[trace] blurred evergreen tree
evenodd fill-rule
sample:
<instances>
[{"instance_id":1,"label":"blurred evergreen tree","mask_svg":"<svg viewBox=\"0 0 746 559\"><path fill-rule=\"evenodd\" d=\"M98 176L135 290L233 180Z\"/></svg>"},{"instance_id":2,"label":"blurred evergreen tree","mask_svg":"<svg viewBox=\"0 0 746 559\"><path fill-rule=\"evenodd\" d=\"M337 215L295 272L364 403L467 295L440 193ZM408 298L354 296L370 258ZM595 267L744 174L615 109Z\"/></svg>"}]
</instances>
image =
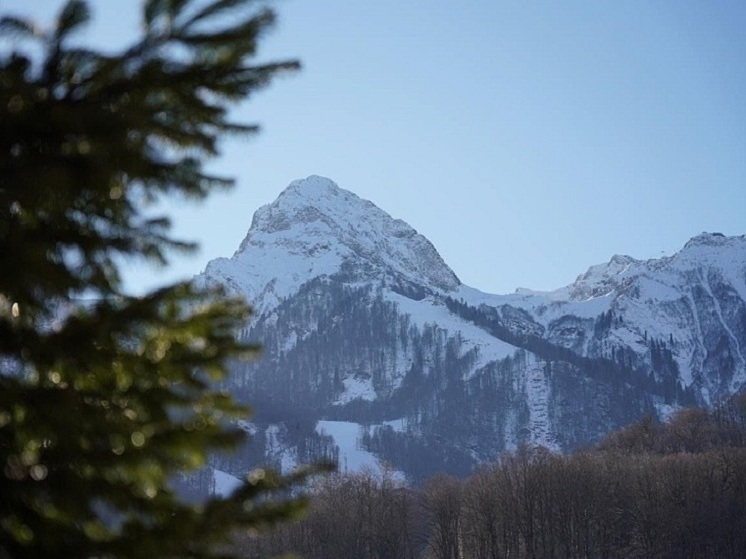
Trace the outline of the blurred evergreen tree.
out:
<instances>
[{"instance_id":1,"label":"blurred evergreen tree","mask_svg":"<svg viewBox=\"0 0 746 559\"><path fill-rule=\"evenodd\" d=\"M225 294L180 283L137 297L124 294L120 267L133 258L165 266L169 250L191 251L195 246L169 237L169 220L144 214L145 205L167 195L201 199L216 188L229 187L233 181L203 172L203 161L216 154L219 135L254 133L257 127L231 122L226 110L283 72L298 69L297 61L250 65L259 38L274 22L273 12L248 0L147 0L143 7L143 36L123 51L110 55L73 44L71 38L91 17L85 1L70 0L61 8L55 28L45 33L24 19L7 16L0 19L0 39L14 38L14 48L0 54L0 558L85 558L230 557L229 537L237 530L259 528L296 515L305 503L289 495L288 488L302 482L306 474L286 477L258 469L230 496L191 505L180 500L169 485L174 476L203 467L209 453L234 447L244 435L229 423L249 411L212 386L227 374L226 360L252 356L256 348L237 341L234 333L250 314L243 302L228 299Z\"/></svg>"}]
</instances>

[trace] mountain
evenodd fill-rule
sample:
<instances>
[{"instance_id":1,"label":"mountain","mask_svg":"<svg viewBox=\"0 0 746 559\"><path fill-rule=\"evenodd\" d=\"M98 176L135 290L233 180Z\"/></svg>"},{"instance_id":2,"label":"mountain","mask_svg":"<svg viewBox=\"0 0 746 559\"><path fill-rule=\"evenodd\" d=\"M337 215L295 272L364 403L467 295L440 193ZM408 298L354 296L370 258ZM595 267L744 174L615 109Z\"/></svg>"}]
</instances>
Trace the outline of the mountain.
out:
<instances>
[{"instance_id":1,"label":"mountain","mask_svg":"<svg viewBox=\"0 0 746 559\"><path fill-rule=\"evenodd\" d=\"M251 364L235 364L235 374L226 387L258 412L250 425L253 441L237 458L220 458L219 470L238 473L246 461L267 461L283 469L324 456L338 459L341 466L360 453L388 463L415 482L439 470L464 476L477 464L527 442L563 452L598 441L604 434L648 414L663 418L681 405L709 404L746 387L746 238L704 233L692 239L674 256L646 261L618 255L580 275L573 284L551 292L521 290L509 295L491 295L463 285L429 241L405 223L325 178L314 176L290 184L273 203L257 210L247 235L233 257L212 260L196 281L221 284L248 299L256 313L240 336L263 344L262 358ZM351 448L340 444L339 432L349 433L351 425L359 433Z\"/></svg>"}]
</instances>

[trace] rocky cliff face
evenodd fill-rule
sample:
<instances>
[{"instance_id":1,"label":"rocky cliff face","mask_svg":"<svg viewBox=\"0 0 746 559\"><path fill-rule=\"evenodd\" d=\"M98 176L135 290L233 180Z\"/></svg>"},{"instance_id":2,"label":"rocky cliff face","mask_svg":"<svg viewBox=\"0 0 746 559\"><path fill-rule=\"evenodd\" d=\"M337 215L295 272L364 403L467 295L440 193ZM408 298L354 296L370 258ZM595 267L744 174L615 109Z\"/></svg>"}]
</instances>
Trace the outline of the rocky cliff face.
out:
<instances>
[{"instance_id":1,"label":"rocky cliff face","mask_svg":"<svg viewBox=\"0 0 746 559\"><path fill-rule=\"evenodd\" d=\"M233 258L212 260L197 281L220 283L248 298L257 313L242 335L264 345L260 361L238 366L229 388L256 408L253 449L238 460L268 460L283 468L321 456L344 457L338 441L316 428L320 419L361 424L357 444L416 480L439 470L464 475L474 466L522 443L541 444L557 450L569 450L591 442L647 413L663 416L679 405L707 403L745 388L746 369L746 238L704 233L692 239L673 257L644 261L621 255L590 269L569 286L552 292L520 291L511 295L490 295L463 285L429 242L408 225L324 178L312 177L292 183L275 202L258 210L246 237Z\"/></svg>"}]
</instances>

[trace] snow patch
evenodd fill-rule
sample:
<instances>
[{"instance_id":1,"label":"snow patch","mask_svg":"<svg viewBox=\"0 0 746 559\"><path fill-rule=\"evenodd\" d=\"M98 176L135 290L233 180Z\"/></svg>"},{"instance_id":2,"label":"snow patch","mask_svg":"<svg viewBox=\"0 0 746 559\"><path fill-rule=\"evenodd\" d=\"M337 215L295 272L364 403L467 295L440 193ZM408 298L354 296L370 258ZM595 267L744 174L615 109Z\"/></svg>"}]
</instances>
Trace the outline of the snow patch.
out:
<instances>
[{"instance_id":1,"label":"snow patch","mask_svg":"<svg viewBox=\"0 0 746 559\"><path fill-rule=\"evenodd\" d=\"M237 478L221 470L213 469L213 494L222 497L228 497L238 488L244 483Z\"/></svg>"},{"instance_id":2,"label":"snow patch","mask_svg":"<svg viewBox=\"0 0 746 559\"><path fill-rule=\"evenodd\" d=\"M336 405L342 405L357 399L368 401L372 401L376 399L377 395L372 383L371 378L367 377L354 376L343 379L344 390L334 403Z\"/></svg>"},{"instance_id":3,"label":"snow patch","mask_svg":"<svg viewBox=\"0 0 746 559\"><path fill-rule=\"evenodd\" d=\"M362 435L365 430L377 427L376 425L366 426L350 422L322 420L317 422L316 429L317 433L330 436L334 439L335 444L339 447L339 472L344 473L350 473L368 471L376 475L382 475L385 467L375 455L361 448ZM405 477L402 472L394 472L394 477L404 482Z\"/></svg>"},{"instance_id":4,"label":"snow patch","mask_svg":"<svg viewBox=\"0 0 746 559\"><path fill-rule=\"evenodd\" d=\"M339 448L339 468L342 473L364 470L362 469L380 470L380 463L375 455L361 448L362 428L360 424L349 422L321 420L316 424L316 432L322 435L327 435L332 437Z\"/></svg>"}]
</instances>

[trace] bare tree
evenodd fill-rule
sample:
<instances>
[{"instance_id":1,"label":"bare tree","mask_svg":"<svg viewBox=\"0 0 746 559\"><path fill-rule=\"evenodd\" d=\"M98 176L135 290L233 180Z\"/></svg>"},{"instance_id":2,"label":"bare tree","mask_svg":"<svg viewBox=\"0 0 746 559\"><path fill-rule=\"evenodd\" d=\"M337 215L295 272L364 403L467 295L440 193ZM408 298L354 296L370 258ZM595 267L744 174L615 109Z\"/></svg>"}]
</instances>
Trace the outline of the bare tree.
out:
<instances>
[{"instance_id":1,"label":"bare tree","mask_svg":"<svg viewBox=\"0 0 746 559\"><path fill-rule=\"evenodd\" d=\"M462 559L461 547L462 488L462 482L455 478L444 475L438 475L428 481L423 492L423 505L425 522L427 526L428 533L426 557L434 559Z\"/></svg>"}]
</instances>

